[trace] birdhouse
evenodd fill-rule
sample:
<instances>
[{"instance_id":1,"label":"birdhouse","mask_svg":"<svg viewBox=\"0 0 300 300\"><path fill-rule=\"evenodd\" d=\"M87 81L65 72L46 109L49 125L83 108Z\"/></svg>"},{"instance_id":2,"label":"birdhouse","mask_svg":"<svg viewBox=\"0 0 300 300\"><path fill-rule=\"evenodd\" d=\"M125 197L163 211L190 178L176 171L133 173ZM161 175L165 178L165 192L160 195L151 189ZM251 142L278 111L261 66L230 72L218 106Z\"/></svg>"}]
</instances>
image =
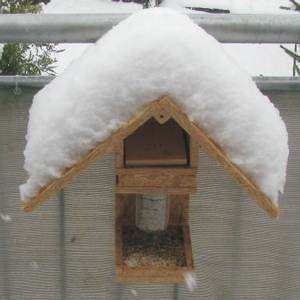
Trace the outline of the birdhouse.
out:
<instances>
[{"instance_id":1,"label":"birdhouse","mask_svg":"<svg viewBox=\"0 0 300 300\"><path fill-rule=\"evenodd\" d=\"M182 282L184 273L193 271L192 251L189 224L189 194L195 192L197 187L196 175L197 169L198 146L190 136L171 116L161 105L159 101L154 103L151 109L153 112L143 124L125 138L120 140L116 149L116 272L118 281L169 282Z\"/></svg>"},{"instance_id":2,"label":"birdhouse","mask_svg":"<svg viewBox=\"0 0 300 300\"><path fill-rule=\"evenodd\" d=\"M140 12L121 23L74 62L66 72L54 80L35 96L30 113L25 154L25 167L29 177L27 181L20 189L25 211L30 211L56 191L62 188L82 171L111 151L115 157L111 186L100 186L114 199L115 249L115 271L117 280L123 282L181 282L185 274L194 270L189 219L189 199L191 194L196 192L199 183L196 175L201 166L197 159L199 150L204 151L221 164L253 197L262 208L272 217L280 215L277 203L279 193L283 190L288 152L286 128L273 104L261 94L249 76L243 73L223 51L218 42L197 26L188 17L166 9L153 9Z\"/></svg>"},{"instance_id":3,"label":"birdhouse","mask_svg":"<svg viewBox=\"0 0 300 300\"><path fill-rule=\"evenodd\" d=\"M169 97L163 97L148 104L122 127L81 158L74 166L66 170L61 177L52 181L42 188L36 196L26 201L24 205L24 211L31 211L54 192L62 187L85 168L110 151L115 151L115 267L117 280L123 282L182 282L186 272L190 272L194 270L189 222L189 196L197 190L197 184L198 152L200 147L210 155L219 161L253 196L257 203L273 217L278 216L279 211L277 206L256 186L254 182L231 161L221 147L207 135L205 131L197 124L193 123L173 99Z\"/></svg>"}]
</instances>

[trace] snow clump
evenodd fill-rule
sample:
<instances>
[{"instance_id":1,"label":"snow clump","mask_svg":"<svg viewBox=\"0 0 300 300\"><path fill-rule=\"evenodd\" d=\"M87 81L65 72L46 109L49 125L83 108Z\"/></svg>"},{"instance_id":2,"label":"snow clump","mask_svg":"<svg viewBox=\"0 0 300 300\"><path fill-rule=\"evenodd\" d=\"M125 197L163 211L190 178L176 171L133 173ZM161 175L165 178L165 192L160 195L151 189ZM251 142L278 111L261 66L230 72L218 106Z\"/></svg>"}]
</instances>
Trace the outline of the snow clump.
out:
<instances>
[{"instance_id":1,"label":"snow clump","mask_svg":"<svg viewBox=\"0 0 300 300\"><path fill-rule=\"evenodd\" d=\"M225 151L231 160L241 169L277 204L279 192L283 192L285 180L288 154L288 138L286 128L277 110L267 97L260 92L250 77L236 65L223 49L222 45L193 22L188 16L166 8L153 8L139 11L117 25L93 45L88 48L80 58L76 60L59 76L35 95L31 109L27 135L27 144L24 152L25 158L25 169L29 176L27 182L20 187L21 199L25 201L37 195L38 191L52 180L61 176L66 168L71 167L85 154L110 135L147 104L163 95L170 95L179 104L190 119L201 126Z\"/></svg>"}]
</instances>

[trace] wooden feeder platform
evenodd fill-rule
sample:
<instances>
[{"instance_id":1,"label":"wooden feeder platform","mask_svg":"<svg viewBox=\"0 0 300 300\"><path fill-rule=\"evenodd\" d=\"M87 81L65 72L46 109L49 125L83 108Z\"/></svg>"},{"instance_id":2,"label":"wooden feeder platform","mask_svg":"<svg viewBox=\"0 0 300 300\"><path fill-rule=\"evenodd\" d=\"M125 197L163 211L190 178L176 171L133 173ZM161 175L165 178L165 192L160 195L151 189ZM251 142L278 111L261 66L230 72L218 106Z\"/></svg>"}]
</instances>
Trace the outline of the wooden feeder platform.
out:
<instances>
[{"instance_id":1,"label":"wooden feeder platform","mask_svg":"<svg viewBox=\"0 0 300 300\"><path fill-rule=\"evenodd\" d=\"M184 273L191 272L194 270L189 226L188 221L188 194L185 198L181 195L170 195L170 214L167 230L155 232L146 232L142 231L135 226L135 207L136 195L132 194L118 194L116 201L116 212L117 216L116 221L116 277L119 282L153 282L178 283L184 281Z\"/></svg>"}]
</instances>

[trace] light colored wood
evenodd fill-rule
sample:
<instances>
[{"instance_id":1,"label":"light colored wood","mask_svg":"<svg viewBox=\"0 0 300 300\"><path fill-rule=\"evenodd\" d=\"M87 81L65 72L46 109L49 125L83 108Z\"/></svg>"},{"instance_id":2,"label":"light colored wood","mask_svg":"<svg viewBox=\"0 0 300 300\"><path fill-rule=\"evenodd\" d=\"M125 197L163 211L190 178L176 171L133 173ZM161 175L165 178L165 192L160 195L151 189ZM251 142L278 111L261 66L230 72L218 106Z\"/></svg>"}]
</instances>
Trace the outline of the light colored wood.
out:
<instances>
[{"instance_id":1,"label":"light colored wood","mask_svg":"<svg viewBox=\"0 0 300 300\"><path fill-rule=\"evenodd\" d=\"M136 195L134 194L116 194L116 202L115 200L116 206L116 219L119 219L122 224L127 225L135 225L135 221L136 201Z\"/></svg>"},{"instance_id":2,"label":"light colored wood","mask_svg":"<svg viewBox=\"0 0 300 300\"><path fill-rule=\"evenodd\" d=\"M272 218L277 218L280 212L279 209L266 194L262 192L249 176L248 176L233 163L228 157L222 148L213 140L205 132L198 124L191 122L178 106L171 98L166 96L149 104L144 110L138 113L128 122L126 126L120 129L107 139L101 143L78 161L74 166L65 171L61 177L52 181L40 190L36 197L27 200L24 204L23 209L28 212L31 211L43 201L47 199L51 194L65 186L75 176L106 153L114 148L115 143L125 138L157 113L157 107L152 103L158 103L171 117L175 119L178 124L189 133L190 137L196 141L207 153L217 160L236 178L238 182L244 186L257 202L259 206L263 208Z\"/></svg>"},{"instance_id":3,"label":"light colored wood","mask_svg":"<svg viewBox=\"0 0 300 300\"><path fill-rule=\"evenodd\" d=\"M36 197L26 200L23 205L23 210L26 212L30 212L44 201L48 199L54 192L59 190L65 186L68 183L78 174L98 159L102 157L111 150L113 149L113 139L107 139L83 157L72 167L66 170L60 178L53 180L39 191Z\"/></svg>"},{"instance_id":4,"label":"light colored wood","mask_svg":"<svg viewBox=\"0 0 300 300\"><path fill-rule=\"evenodd\" d=\"M189 176L194 176L198 173L196 168L167 168L163 167L161 168L124 168L116 169L116 174L119 175L171 175L186 176L191 175Z\"/></svg>"},{"instance_id":5,"label":"light colored wood","mask_svg":"<svg viewBox=\"0 0 300 300\"><path fill-rule=\"evenodd\" d=\"M171 194L173 195L169 195L170 203L170 210L169 225L181 225L185 224L188 225L189 223L189 194L176 194L178 195Z\"/></svg>"},{"instance_id":6,"label":"light colored wood","mask_svg":"<svg viewBox=\"0 0 300 300\"><path fill-rule=\"evenodd\" d=\"M231 174L239 183L243 185L246 189L253 197L261 208L262 208L273 218L277 218L280 212L279 209L266 194L262 192L249 176L248 176L231 161L228 157L224 151L215 141L211 139L199 125L194 123L189 120L186 114L185 115L176 103L169 97L166 96L160 100L160 103L169 114L177 121L179 125L183 128L189 133L190 137L194 139L209 155L220 162Z\"/></svg>"},{"instance_id":7,"label":"light colored wood","mask_svg":"<svg viewBox=\"0 0 300 300\"><path fill-rule=\"evenodd\" d=\"M117 144L133 132L139 127L153 116L153 109L152 104L147 105L143 111L139 112L132 118L128 121L127 125L123 127L118 130L105 140L97 145L97 146L84 156L73 166L65 171L61 177L53 180L40 190L36 196L32 198L25 201L23 205L23 210L26 212L30 212L44 201L48 199L53 193L61 189L68 183L78 174L85 169L90 165L99 159L101 159L105 154L114 149Z\"/></svg>"},{"instance_id":8,"label":"light colored wood","mask_svg":"<svg viewBox=\"0 0 300 300\"><path fill-rule=\"evenodd\" d=\"M169 227L178 227L182 228L183 240L183 244L186 262L186 266L182 267L175 266L171 267L163 267L151 266L135 268L130 268L124 263L123 250L123 238L122 234L123 226L131 225L135 223L135 207L131 204L135 203L136 195L132 194L130 195L118 194L116 197L116 251L116 278L118 282L137 283L179 283L184 281L184 273L189 272L193 272L194 268L192 256L192 251L188 218L188 211L189 195L170 195L168 196L170 203L170 218Z\"/></svg>"},{"instance_id":9,"label":"light colored wood","mask_svg":"<svg viewBox=\"0 0 300 300\"><path fill-rule=\"evenodd\" d=\"M198 166L199 148L199 146L195 140L191 138L190 139L189 143L190 157L190 167L192 168L196 168L197 170Z\"/></svg>"},{"instance_id":10,"label":"light colored wood","mask_svg":"<svg viewBox=\"0 0 300 300\"><path fill-rule=\"evenodd\" d=\"M171 270L165 270L161 268L153 269L149 269L130 270L129 268L125 268L123 273L117 274L116 278L118 282L125 283L180 283L184 282L184 273L192 272L195 270L191 268L186 268Z\"/></svg>"},{"instance_id":11,"label":"light colored wood","mask_svg":"<svg viewBox=\"0 0 300 300\"><path fill-rule=\"evenodd\" d=\"M186 261L186 266L182 267L158 267L154 266L134 268L130 268L124 264L123 259L123 250L120 248L123 247L122 234L122 227L121 218L117 220L116 227L116 251L115 249L116 257L116 278L118 282L135 283L179 283L184 281L184 273L190 272L194 272L194 267L192 257L192 250L190 242L190 236L185 236L185 234L189 234L189 229L187 225L182 225L183 233L184 247L185 251ZM184 229L185 226L188 229Z\"/></svg>"},{"instance_id":12,"label":"light colored wood","mask_svg":"<svg viewBox=\"0 0 300 300\"><path fill-rule=\"evenodd\" d=\"M151 188L151 193L158 193L162 188L165 192L168 188L169 193L172 193L172 189L177 190L184 188L190 188L189 192L194 192L197 186L196 177L192 175L183 176L173 175L159 175L137 174L135 175L118 175L117 189L123 188L131 188L135 191L135 188Z\"/></svg>"},{"instance_id":13,"label":"light colored wood","mask_svg":"<svg viewBox=\"0 0 300 300\"><path fill-rule=\"evenodd\" d=\"M132 168L116 169L117 180L116 189L117 193L166 193L171 194L178 193L182 194L195 193L197 188L197 168L165 168L161 168Z\"/></svg>"},{"instance_id":14,"label":"light colored wood","mask_svg":"<svg viewBox=\"0 0 300 300\"><path fill-rule=\"evenodd\" d=\"M171 117L168 113L168 112L164 110L164 108L160 105L159 101L155 101L154 103L153 101L153 116L156 121L160 124L163 124L167 122Z\"/></svg>"},{"instance_id":15,"label":"light colored wood","mask_svg":"<svg viewBox=\"0 0 300 300\"><path fill-rule=\"evenodd\" d=\"M134 193L138 194L147 193L156 193L175 194L183 194L196 193L198 187L194 187L190 186L192 187L178 187L180 188L172 187L116 187L116 193L126 194L130 194Z\"/></svg>"},{"instance_id":16,"label":"light colored wood","mask_svg":"<svg viewBox=\"0 0 300 300\"><path fill-rule=\"evenodd\" d=\"M188 163L188 150L185 143L184 131L182 129L175 121L171 120L163 124L159 124L155 119L151 119L124 140L125 150L125 163L126 167L151 166L175 166L180 165L185 167Z\"/></svg>"},{"instance_id":17,"label":"light colored wood","mask_svg":"<svg viewBox=\"0 0 300 300\"><path fill-rule=\"evenodd\" d=\"M120 140L115 143L115 164L116 168L123 168L125 167L124 162L124 145L123 140Z\"/></svg>"},{"instance_id":18,"label":"light colored wood","mask_svg":"<svg viewBox=\"0 0 300 300\"><path fill-rule=\"evenodd\" d=\"M183 225L183 229L182 227L183 232L184 242L185 254L186 258L187 268L193 268L194 266L193 262L192 247L190 235L189 225Z\"/></svg>"}]
</instances>

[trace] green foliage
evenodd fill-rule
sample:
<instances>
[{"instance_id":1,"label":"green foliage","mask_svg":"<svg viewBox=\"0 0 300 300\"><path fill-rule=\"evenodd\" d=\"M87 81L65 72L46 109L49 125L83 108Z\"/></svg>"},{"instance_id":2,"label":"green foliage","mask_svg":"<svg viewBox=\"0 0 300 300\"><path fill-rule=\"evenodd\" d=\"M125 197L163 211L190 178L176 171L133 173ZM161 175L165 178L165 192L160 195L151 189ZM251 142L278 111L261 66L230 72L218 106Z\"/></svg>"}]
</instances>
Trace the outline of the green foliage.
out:
<instances>
[{"instance_id":1,"label":"green foliage","mask_svg":"<svg viewBox=\"0 0 300 300\"><path fill-rule=\"evenodd\" d=\"M0 12L3 13L36 13L40 12L43 8L39 4L35 4L30 0L0 0Z\"/></svg>"},{"instance_id":2,"label":"green foliage","mask_svg":"<svg viewBox=\"0 0 300 300\"><path fill-rule=\"evenodd\" d=\"M22 43L18 44L12 43L4 44L2 51L2 56L0 53L0 75L43 75L41 74L55 75L55 63L57 62L53 54L61 51L56 50L55 44L26 44ZM37 13L41 12L42 8L40 4L36 4L31 0L0 0L0 12L5 14L10 13Z\"/></svg>"}]
</instances>

